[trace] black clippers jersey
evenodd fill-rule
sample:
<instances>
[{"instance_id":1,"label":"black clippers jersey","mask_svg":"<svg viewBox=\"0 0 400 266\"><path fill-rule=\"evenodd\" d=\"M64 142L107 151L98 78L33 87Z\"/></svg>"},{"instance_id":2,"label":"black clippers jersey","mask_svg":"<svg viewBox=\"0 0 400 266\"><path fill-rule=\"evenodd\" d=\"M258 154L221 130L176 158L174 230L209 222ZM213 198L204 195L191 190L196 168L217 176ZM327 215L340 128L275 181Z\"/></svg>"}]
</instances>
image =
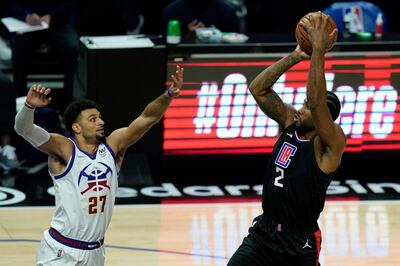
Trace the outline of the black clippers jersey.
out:
<instances>
[{"instance_id":1,"label":"black clippers jersey","mask_svg":"<svg viewBox=\"0 0 400 266\"><path fill-rule=\"evenodd\" d=\"M320 170L315 158L313 140L302 140L298 137L295 126L291 125L284 130L275 145L268 164L264 180L263 193L263 203L264 219L273 221L287 226L301 233L312 233L318 228L317 221L321 211L323 210L326 191L334 174L327 175Z\"/></svg>"}]
</instances>

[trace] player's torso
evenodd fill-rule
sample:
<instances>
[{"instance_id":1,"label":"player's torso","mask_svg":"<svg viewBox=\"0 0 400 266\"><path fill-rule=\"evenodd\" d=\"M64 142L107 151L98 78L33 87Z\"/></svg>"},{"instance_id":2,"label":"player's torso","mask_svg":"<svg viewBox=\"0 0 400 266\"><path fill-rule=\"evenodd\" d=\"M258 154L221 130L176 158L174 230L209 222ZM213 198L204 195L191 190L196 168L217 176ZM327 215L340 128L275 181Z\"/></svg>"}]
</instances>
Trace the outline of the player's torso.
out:
<instances>
[{"instance_id":1,"label":"player's torso","mask_svg":"<svg viewBox=\"0 0 400 266\"><path fill-rule=\"evenodd\" d=\"M97 241L103 237L110 221L114 205L115 195L118 184L118 171L112 150L105 144L100 144L96 152L92 157L88 154L81 150L75 145L73 153L64 173L52 177L54 182L56 202L56 210L51 225L55 229L63 235L67 237L84 241Z\"/></svg>"},{"instance_id":2,"label":"player's torso","mask_svg":"<svg viewBox=\"0 0 400 266\"><path fill-rule=\"evenodd\" d=\"M326 175L320 170L316 161L313 144L314 139L310 140L305 140L300 138L297 133L294 126L290 126L283 131L274 148L269 161L264 181L263 196L263 208L266 215L280 223L300 223L300 221L307 223L317 219L323 207L324 203L326 190L331 180L331 175Z\"/></svg>"}]
</instances>

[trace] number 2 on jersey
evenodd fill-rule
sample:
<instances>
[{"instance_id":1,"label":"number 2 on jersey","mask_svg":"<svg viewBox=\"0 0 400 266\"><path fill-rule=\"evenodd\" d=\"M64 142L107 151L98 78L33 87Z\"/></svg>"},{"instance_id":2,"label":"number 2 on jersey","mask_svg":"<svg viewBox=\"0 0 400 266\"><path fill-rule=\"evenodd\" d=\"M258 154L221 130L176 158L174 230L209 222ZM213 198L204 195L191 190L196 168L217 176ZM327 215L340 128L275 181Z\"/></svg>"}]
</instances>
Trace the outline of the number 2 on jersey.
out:
<instances>
[{"instance_id":1,"label":"number 2 on jersey","mask_svg":"<svg viewBox=\"0 0 400 266\"><path fill-rule=\"evenodd\" d=\"M274 181L274 185L279 187L283 188L283 183L279 183L280 180L284 178L284 169L280 168L281 167L276 167L276 172L279 173L279 176L276 177Z\"/></svg>"},{"instance_id":2,"label":"number 2 on jersey","mask_svg":"<svg viewBox=\"0 0 400 266\"><path fill-rule=\"evenodd\" d=\"M89 204L89 208L88 210L89 214L95 214L97 213L99 209L98 206L98 202L102 203L101 204L101 208L100 211L103 212L104 212L106 201L107 195L102 195L104 196L98 196L100 197L95 196L88 198Z\"/></svg>"}]
</instances>

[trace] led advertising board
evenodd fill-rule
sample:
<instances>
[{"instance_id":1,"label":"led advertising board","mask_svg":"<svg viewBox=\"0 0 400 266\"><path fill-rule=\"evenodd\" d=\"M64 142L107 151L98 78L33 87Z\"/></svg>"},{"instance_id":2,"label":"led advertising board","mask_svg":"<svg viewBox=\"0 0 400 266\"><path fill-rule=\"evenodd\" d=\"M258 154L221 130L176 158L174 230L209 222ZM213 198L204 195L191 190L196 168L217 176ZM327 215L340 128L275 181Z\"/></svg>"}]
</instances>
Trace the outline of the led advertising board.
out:
<instances>
[{"instance_id":1,"label":"led advertising board","mask_svg":"<svg viewBox=\"0 0 400 266\"><path fill-rule=\"evenodd\" d=\"M238 54L236 55L193 55L187 59L171 58L168 64L168 76L173 74L177 64L185 68L185 81L179 98L174 99L165 116L163 149L166 155L195 154L270 153L280 132L277 123L265 115L258 107L248 88L252 80L264 69L280 59L281 55L268 56L249 54ZM327 90L335 92L341 101L342 105L341 114L335 122L339 124L347 136L346 152L358 152L370 150L400 149L400 116L398 108L400 84L400 54L387 52L383 53L355 53L327 55L325 63ZM297 110L301 107L306 96L306 85L310 60L304 60L282 75L273 87L285 103L292 104Z\"/></svg>"}]
</instances>

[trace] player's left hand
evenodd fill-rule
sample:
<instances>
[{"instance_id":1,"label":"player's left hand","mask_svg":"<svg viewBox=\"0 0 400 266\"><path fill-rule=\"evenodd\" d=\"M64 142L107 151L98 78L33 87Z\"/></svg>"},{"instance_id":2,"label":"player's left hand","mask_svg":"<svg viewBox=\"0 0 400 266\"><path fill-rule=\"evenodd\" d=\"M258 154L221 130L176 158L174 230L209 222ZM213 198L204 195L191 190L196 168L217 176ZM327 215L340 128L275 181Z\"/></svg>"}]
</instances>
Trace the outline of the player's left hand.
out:
<instances>
[{"instance_id":1,"label":"player's left hand","mask_svg":"<svg viewBox=\"0 0 400 266\"><path fill-rule=\"evenodd\" d=\"M168 96L173 98L179 96L183 81L184 73L184 69L179 66L177 66L176 70L175 75L171 75L172 83L172 84L168 90L167 92Z\"/></svg>"},{"instance_id":2,"label":"player's left hand","mask_svg":"<svg viewBox=\"0 0 400 266\"><path fill-rule=\"evenodd\" d=\"M297 45L295 50L294 52L298 54L298 55L302 60L307 59L311 58L309 57L311 56L306 53L301 49L300 45Z\"/></svg>"}]
</instances>

